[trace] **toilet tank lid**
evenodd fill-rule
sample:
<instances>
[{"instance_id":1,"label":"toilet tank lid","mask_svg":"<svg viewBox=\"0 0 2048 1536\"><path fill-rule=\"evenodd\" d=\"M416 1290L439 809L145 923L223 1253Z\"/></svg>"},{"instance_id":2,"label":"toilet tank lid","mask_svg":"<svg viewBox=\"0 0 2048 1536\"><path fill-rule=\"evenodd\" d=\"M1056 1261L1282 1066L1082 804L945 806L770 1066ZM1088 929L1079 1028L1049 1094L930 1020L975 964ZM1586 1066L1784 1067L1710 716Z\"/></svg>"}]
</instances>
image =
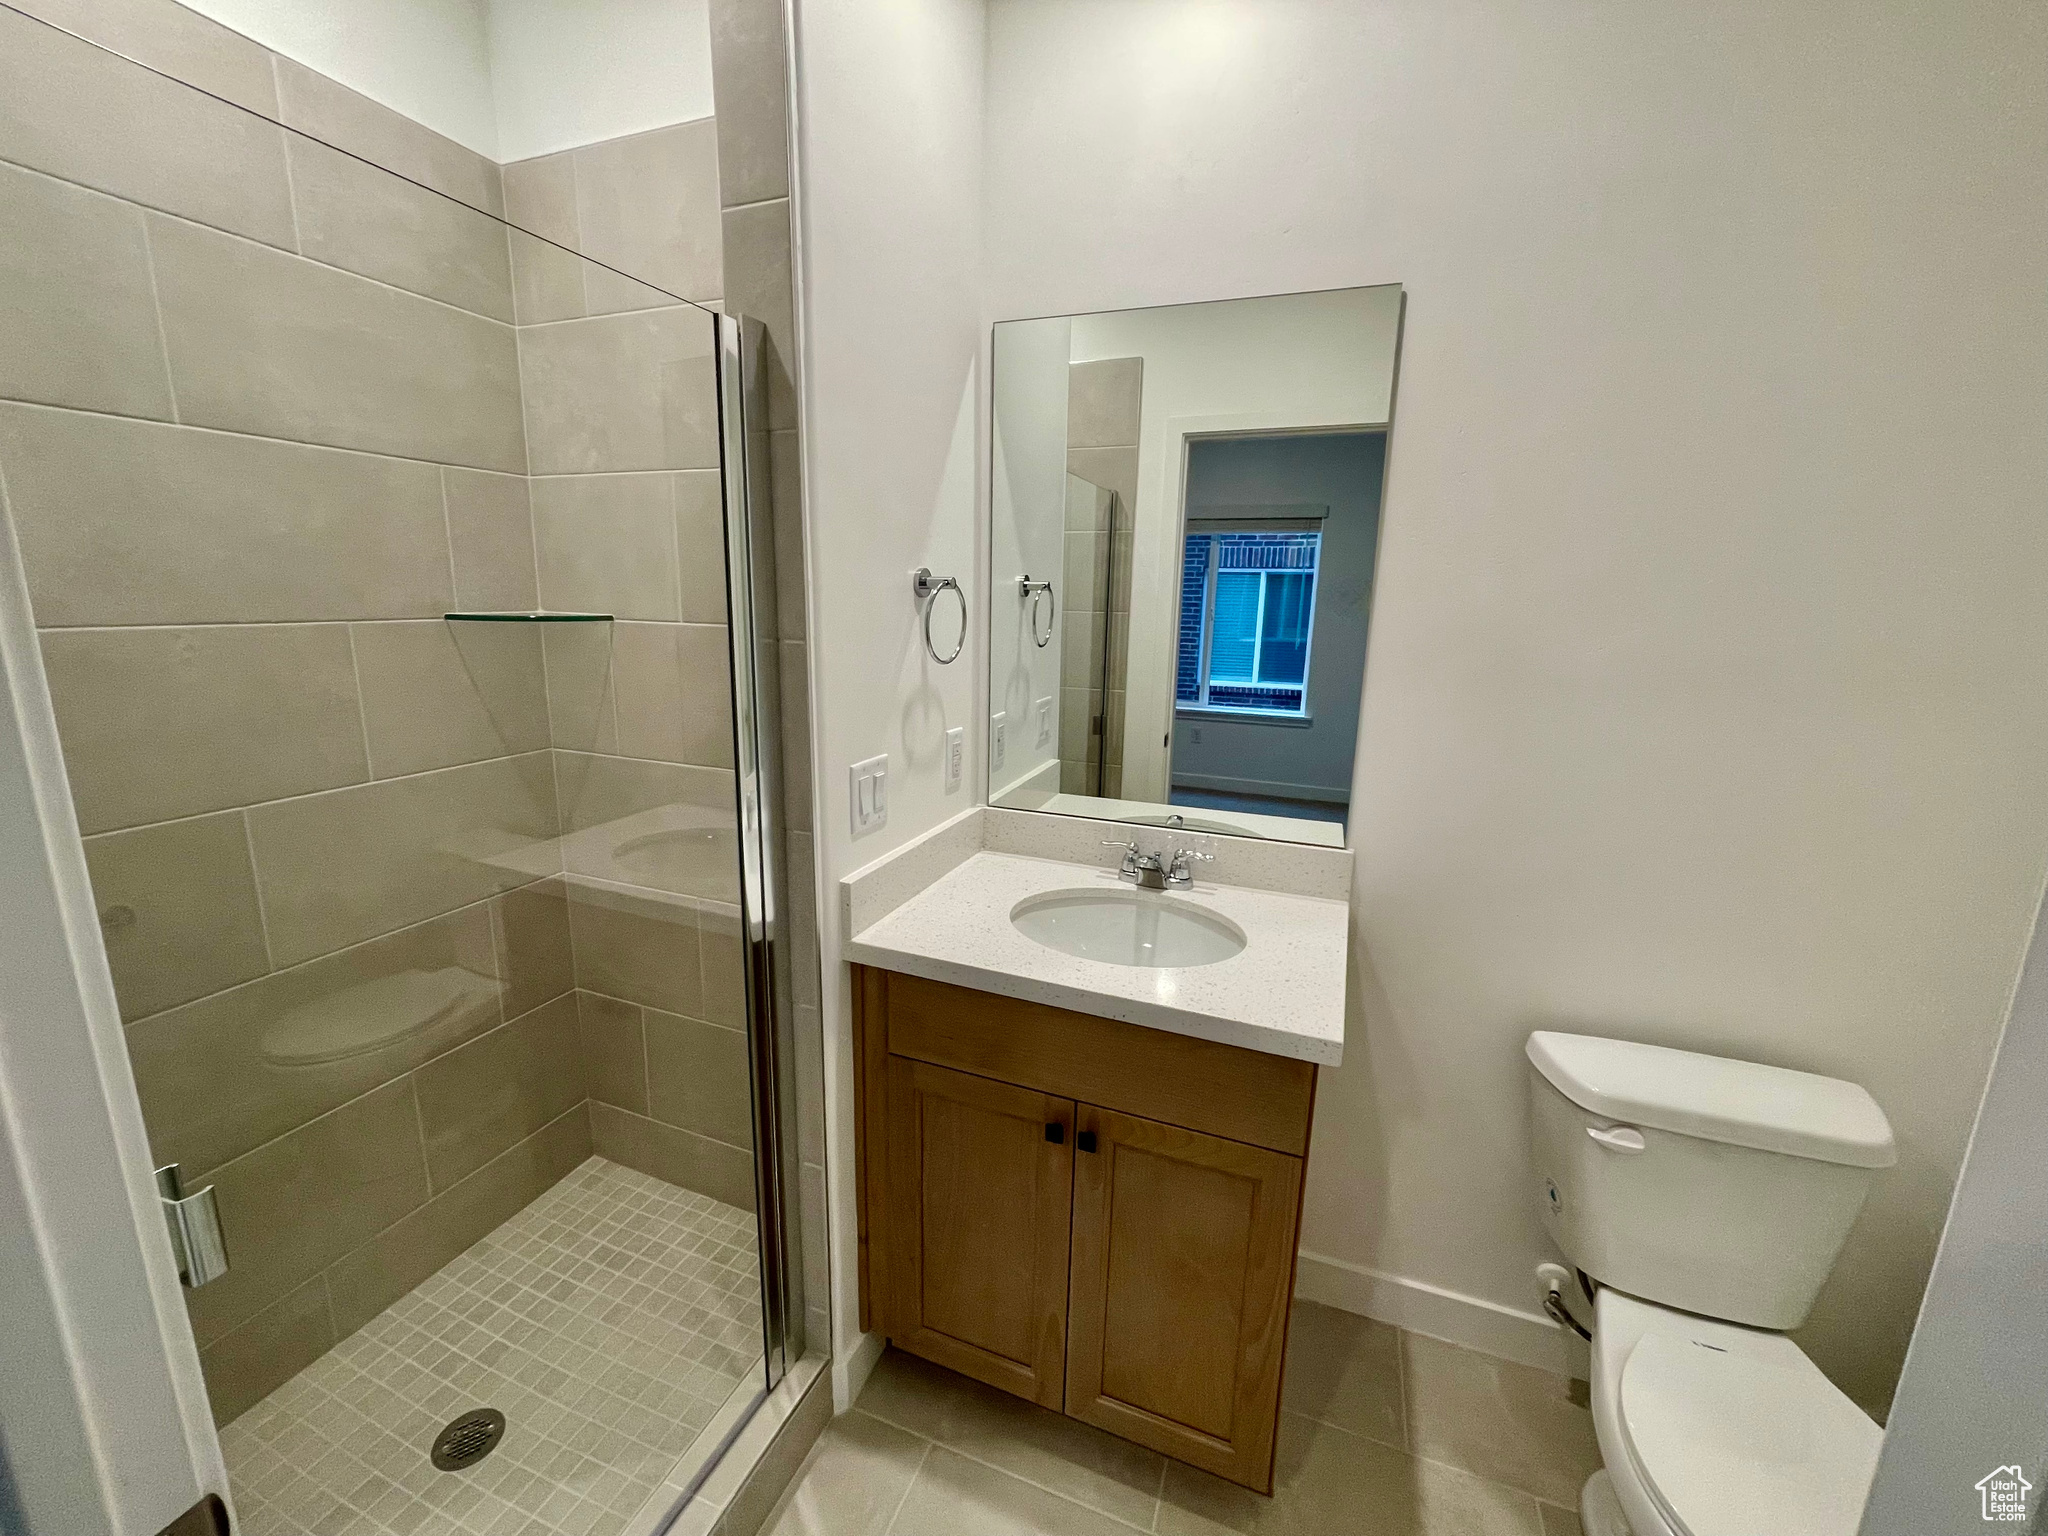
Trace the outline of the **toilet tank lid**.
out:
<instances>
[{"instance_id":1,"label":"toilet tank lid","mask_svg":"<svg viewBox=\"0 0 2048 1536\"><path fill-rule=\"evenodd\" d=\"M1860 1085L1820 1075L1630 1041L1550 1031L1532 1032L1525 1046L1529 1060L1550 1084L1580 1107L1600 1116L1714 1141L1846 1165L1875 1168L1892 1166L1897 1159L1891 1128L1880 1107Z\"/></svg>"}]
</instances>

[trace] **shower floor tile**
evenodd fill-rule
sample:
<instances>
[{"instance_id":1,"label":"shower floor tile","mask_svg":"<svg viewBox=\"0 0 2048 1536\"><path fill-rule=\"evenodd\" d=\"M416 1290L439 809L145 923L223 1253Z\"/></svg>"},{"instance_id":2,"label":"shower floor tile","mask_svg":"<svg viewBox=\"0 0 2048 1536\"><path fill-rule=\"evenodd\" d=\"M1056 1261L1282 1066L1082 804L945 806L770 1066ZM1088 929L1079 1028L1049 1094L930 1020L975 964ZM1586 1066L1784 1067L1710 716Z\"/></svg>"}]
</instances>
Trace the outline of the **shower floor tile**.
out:
<instances>
[{"instance_id":1,"label":"shower floor tile","mask_svg":"<svg viewBox=\"0 0 2048 1536\"><path fill-rule=\"evenodd\" d=\"M752 1214L595 1157L222 1430L222 1446L244 1534L260 1536L616 1536L662 1483L735 1387L762 1370L758 1263ZM444 1425L470 1409L497 1408L508 1422L501 1444L470 1468L446 1473L432 1467L429 1448Z\"/></svg>"}]
</instances>

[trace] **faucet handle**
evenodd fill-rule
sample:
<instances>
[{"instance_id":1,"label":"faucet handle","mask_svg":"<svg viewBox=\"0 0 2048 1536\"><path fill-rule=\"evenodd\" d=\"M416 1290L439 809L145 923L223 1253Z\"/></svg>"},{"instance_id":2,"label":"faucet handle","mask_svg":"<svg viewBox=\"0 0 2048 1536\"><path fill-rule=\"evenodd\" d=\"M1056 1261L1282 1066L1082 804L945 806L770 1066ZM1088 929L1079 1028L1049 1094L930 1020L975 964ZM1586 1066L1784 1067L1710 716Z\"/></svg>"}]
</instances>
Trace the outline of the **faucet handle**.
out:
<instances>
[{"instance_id":1,"label":"faucet handle","mask_svg":"<svg viewBox=\"0 0 2048 1536\"><path fill-rule=\"evenodd\" d=\"M1134 839L1129 841L1112 839L1104 839L1100 845L1122 849L1133 854L1137 851L1138 845Z\"/></svg>"},{"instance_id":2,"label":"faucet handle","mask_svg":"<svg viewBox=\"0 0 2048 1536\"><path fill-rule=\"evenodd\" d=\"M1168 883L1178 886L1192 885L1191 862L1213 862L1216 855L1189 848L1175 849L1167 875Z\"/></svg>"}]
</instances>

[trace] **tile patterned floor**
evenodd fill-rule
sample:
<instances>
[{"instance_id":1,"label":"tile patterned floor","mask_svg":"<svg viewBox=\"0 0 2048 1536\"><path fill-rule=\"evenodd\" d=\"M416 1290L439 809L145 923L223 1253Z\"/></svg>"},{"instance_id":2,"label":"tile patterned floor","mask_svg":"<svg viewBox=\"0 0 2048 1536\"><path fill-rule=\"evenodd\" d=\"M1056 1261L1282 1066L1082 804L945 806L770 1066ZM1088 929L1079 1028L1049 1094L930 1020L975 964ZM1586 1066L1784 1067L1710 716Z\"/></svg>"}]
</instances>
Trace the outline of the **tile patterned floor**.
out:
<instances>
[{"instance_id":1,"label":"tile patterned floor","mask_svg":"<svg viewBox=\"0 0 2048 1536\"><path fill-rule=\"evenodd\" d=\"M753 1215L595 1157L223 1430L222 1442L244 1536L618 1536L669 1475L743 1377L761 1369L758 1263ZM476 1405L497 1407L509 1422L500 1446L469 1470L445 1473L432 1468L428 1447L444 1423Z\"/></svg>"},{"instance_id":2,"label":"tile patterned floor","mask_svg":"<svg viewBox=\"0 0 2048 1536\"><path fill-rule=\"evenodd\" d=\"M1575 1402L1565 1378L1429 1340L1305 1301L1296 1301L1273 1498L1263 1497L896 1351L884 1355L854 1408L829 1426L768 1529L768 1536L1221 1536L1581 1536L1573 1504L1578 1485L1599 1462L1588 1413Z\"/></svg>"}]
</instances>

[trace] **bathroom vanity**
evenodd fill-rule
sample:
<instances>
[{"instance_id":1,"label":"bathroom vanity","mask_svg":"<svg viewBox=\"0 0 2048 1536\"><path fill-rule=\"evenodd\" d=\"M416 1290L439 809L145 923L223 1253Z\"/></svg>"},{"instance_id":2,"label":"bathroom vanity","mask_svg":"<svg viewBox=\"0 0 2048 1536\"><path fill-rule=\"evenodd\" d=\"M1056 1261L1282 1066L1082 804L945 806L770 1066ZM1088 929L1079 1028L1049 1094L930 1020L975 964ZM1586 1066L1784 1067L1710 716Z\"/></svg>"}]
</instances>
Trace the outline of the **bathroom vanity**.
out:
<instances>
[{"instance_id":1,"label":"bathroom vanity","mask_svg":"<svg viewBox=\"0 0 2048 1536\"><path fill-rule=\"evenodd\" d=\"M1128 890L1111 870L982 849L852 937L862 1325L912 1353L1259 1491L1268 1492L1317 1070L1341 1048L1344 903L1283 892L1207 885L1163 898ZM1047 896L1198 912L1243 934L1242 952L1213 965L1161 968L1069 957L1031 937L1019 918ZM1045 820L989 810L992 825ZM1348 853L1321 851L1347 870Z\"/></svg>"}]
</instances>

